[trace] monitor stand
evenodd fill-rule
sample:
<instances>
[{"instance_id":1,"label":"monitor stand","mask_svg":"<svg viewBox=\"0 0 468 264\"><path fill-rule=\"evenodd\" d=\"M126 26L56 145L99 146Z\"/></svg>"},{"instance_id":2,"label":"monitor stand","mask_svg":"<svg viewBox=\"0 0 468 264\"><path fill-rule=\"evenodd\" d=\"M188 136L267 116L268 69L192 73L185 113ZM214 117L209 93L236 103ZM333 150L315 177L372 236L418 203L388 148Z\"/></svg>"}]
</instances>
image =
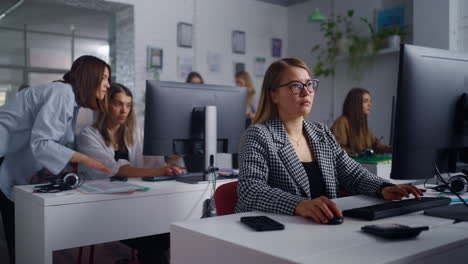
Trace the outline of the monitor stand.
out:
<instances>
[{"instance_id":1,"label":"monitor stand","mask_svg":"<svg viewBox=\"0 0 468 264\"><path fill-rule=\"evenodd\" d=\"M206 183L214 179L213 175L209 172L211 167L214 167L216 157L217 147L217 111L216 106L205 106L204 109L204 122L205 120L204 129L204 172L200 175L181 177L176 181L193 184Z\"/></svg>"}]
</instances>

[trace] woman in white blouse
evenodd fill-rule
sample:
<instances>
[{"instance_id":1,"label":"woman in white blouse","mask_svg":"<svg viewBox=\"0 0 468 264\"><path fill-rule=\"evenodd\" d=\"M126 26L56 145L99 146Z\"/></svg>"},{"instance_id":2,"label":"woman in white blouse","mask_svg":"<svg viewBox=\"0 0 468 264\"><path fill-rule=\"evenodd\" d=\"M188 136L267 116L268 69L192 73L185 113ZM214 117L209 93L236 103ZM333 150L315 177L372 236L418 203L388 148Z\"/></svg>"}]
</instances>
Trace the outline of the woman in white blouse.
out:
<instances>
[{"instance_id":1,"label":"woman in white blouse","mask_svg":"<svg viewBox=\"0 0 468 264\"><path fill-rule=\"evenodd\" d=\"M143 135L137 128L135 115L133 105L133 97L131 91L126 87L116 83L111 85L108 92L109 104L107 113L100 112L94 125L84 128L81 132L78 138L78 150L102 162L112 170L112 175L103 173L99 171L83 167L81 169L88 172L92 179L103 178L113 175L125 177L135 177L156 176L178 174L183 173L183 168L178 166L166 166L163 157L143 156Z\"/></svg>"},{"instance_id":2,"label":"woman in white blouse","mask_svg":"<svg viewBox=\"0 0 468 264\"><path fill-rule=\"evenodd\" d=\"M163 157L155 157L143 156L142 146L143 136L137 128L135 115L133 105L133 97L131 91L123 85L114 83L109 87L108 94L109 103L107 113L102 112L98 113L98 117L94 125L84 128L78 138L78 149L82 152L102 162L112 170L112 175L127 177L138 177L167 175L183 173L183 168L178 166L166 166ZM121 241L123 243L137 250L139 263L143 264L148 263L167 263L165 253L169 247L169 233L155 235ZM104 178L111 175L94 170L82 167L83 170L88 170L90 175L93 179L100 178Z\"/></svg>"}]
</instances>

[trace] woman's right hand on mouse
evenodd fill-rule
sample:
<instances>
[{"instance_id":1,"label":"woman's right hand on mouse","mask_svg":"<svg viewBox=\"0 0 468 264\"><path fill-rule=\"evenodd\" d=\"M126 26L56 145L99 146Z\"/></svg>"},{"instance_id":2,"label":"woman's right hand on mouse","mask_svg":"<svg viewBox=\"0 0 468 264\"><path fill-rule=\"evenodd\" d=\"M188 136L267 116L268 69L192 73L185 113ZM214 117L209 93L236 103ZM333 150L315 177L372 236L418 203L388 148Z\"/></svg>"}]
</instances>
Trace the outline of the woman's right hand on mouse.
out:
<instances>
[{"instance_id":1,"label":"woman's right hand on mouse","mask_svg":"<svg viewBox=\"0 0 468 264\"><path fill-rule=\"evenodd\" d=\"M328 220L333 218L335 215L339 217L343 217L341 211L337 208L336 204L325 196L321 196L311 200L303 200L298 203L295 209L295 214L306 218L313 219L316 223L320 223L324 224L328 222Z\"/></svg>"}]
</instances>

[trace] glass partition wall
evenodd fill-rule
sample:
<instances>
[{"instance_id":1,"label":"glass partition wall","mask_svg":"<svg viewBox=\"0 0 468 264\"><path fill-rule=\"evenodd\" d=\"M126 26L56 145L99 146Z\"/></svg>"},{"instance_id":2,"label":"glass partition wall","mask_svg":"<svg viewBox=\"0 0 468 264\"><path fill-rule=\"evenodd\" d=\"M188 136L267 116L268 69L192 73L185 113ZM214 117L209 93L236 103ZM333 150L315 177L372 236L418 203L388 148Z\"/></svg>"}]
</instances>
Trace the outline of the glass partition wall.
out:
<instances>
[{"instance_id":1,"label":"glass partition wall","mask_svg":"<svg viewBox=\"0 0 468 264\"><path fill-rule=\"evenodd\" d=\"M75 59L84 54L93 55L102 59L109 63L109 41L105 38L88 37L75 34L74 29L68 34L28 29L28 24L21 27L5 26L0 26L0 105L2 105L22 88L61 79L64 73L69 70L71 64Z\"/></svg>"}]
</instances>

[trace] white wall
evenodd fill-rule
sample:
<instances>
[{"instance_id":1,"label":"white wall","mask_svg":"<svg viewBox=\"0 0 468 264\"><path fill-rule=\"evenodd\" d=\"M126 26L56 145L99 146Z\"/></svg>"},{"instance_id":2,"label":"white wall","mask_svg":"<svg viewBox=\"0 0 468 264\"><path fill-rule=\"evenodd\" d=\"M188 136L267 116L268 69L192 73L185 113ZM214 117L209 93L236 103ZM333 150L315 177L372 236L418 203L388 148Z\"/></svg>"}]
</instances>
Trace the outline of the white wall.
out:
<instances>
[{"instance_id":1,"label":"white wall","mask_svg":"<svg viewBox=\"0 0 468 264\"><path fill-rule=\"evenodd\" d=\"M413 40L415 45L444 49L450 49L449 36L450 31L449 28L449 17L450 5L454 0L446 0L442 1L438 0L414 0L413 25L414 36Z\"/></svg>"},{"instance_id":2,"label":"white wall","mask_svg":"<svg viewBox=\"0 0 468 264\"><path fill-rule=\"evenodd\" d=\"M135 40L135 65L136 85L134 89L138 101L142 99L142 93L145 88L145 80L154 78L153 74L146 72L146 50L148 45L163 48L164 64L159 79L170 81L186 81L177 77L177 56L194 56L194 70L199 71L208 84L234 85L234 62L245 62L247 72L253 73L254 57L265 57L268 65L274 60L271 56L271 38L281 38L283 42L283 56L287 48L287 8L253 0L132 0L113 0L111 1L134 5ZM178 22L192 23L194 30L193 48L178 48L176 41L176 28ZM240 30L246 33L246 55L232 54L231 35L233 30ZM220 73L208 73L207 52L215 52L220 53L222 57ZM262 77L253 77L259 94Z\"/></svg>"},{"instance_id":3,"label":"white wall","mask_svg":"<svg viewBox=\"0 0 468 264\"><path fill-rule=\"evenodd\" d=\"M338 62L334 78L320 78L320 84L309 120L324 122L330 126L341 113L344 99L349 90L354 87L363 87L371 92L373 104L372 112L369 118L369 126L377 137L384 137L383 142L389 143L391 120L392 98L396 92L398 61L398 53L394 52L376 56L371 68L364 70L361 81L356 81L349 77L347 63L343 60ZM288 55L303 58L312 68L317 61L311 52L311 48L322 41L322 34L319 30L320 23L308 23L306 17L316 6L325 14L329 16L331 12L331 1L322 0L318 1L310 1L290 7L288 11L289 21L288 31L289 39ZM373 18L375 9L395 7L402 4L402 1L394 1L390 3L386 1L365 0L357 1L335 0L335 14L345 14L347 10L351 9L355 11L353 22L357 31L363 34L369 34L365 24L359 21L359 17L365 17L371 22Z\"/></svg>"},{"instance_id":4,"label":"white wall","mask_svg":"<svg viewBox=\"0 0 468 264\"><path fill-rule=\"evenodd\" d=\"M464 0L459 0L453 1L450 2L450 22L449 20L450 28L450 49L458 51L468 53L468 1Z\"/></svg>"}]
</instances>

